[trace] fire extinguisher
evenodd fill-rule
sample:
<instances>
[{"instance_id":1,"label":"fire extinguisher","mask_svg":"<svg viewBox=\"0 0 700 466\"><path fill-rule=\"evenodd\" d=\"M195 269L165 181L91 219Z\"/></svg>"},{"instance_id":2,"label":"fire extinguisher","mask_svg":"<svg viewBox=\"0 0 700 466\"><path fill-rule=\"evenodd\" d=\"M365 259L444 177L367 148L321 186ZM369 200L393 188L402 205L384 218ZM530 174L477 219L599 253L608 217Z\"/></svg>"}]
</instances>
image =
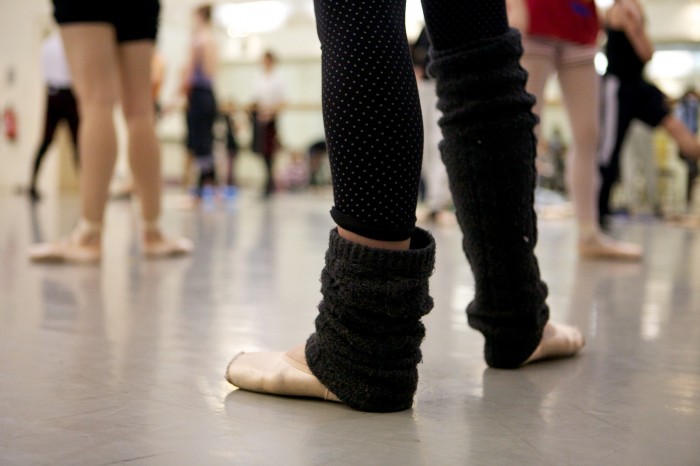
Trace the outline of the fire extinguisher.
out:
<instances>
[{"instance_id":1,"label":"fire extinguisher","mask_svg":"<svg viewBox=\"0 0 700 466\"><path fill-rule=\"evenodd\" d=\"M2 119L4 128L4 134L7 140L11 142L15 142L17 138L17 116L13 106L9 106L4 110Z\"/></svg>"}]
</instances>

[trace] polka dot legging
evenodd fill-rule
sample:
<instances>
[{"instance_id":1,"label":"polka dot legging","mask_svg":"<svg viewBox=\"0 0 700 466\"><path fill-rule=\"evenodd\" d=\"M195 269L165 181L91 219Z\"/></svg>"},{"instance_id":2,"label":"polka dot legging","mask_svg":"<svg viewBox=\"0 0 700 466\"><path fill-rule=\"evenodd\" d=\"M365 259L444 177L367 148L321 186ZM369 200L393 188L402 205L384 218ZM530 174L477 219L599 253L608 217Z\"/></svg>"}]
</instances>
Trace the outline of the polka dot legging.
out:
<instances>
[{"instance_id":1,"label":"polka dot legging","mask_svg":"<svg viewBox=\"0 0 700 466\"><path fill-rule=\"evenodd\" d=\"M423 133L419 99L405 32L405 0L315 0L318 33L322 46L323 84L323 114L334 186L334 208L330 214L339 226L360 235L379 240L396 241L410 238L415 225L415 213L422 161ZM472 41L503 33L508 27L504 0L422 0L429 35L436 50L448 50Z\"/></svg>"}]
</instances>

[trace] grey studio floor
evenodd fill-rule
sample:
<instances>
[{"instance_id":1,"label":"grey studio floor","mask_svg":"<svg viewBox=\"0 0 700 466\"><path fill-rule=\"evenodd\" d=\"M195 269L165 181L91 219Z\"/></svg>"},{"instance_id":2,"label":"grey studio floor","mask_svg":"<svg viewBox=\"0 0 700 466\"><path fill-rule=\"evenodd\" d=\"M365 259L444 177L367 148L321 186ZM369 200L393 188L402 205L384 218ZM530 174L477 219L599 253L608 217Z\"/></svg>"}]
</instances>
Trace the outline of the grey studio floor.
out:
<instances>
[{"instance_id":1,"label":"grey studio floor","mask_svg":"<svg viewBox=\"0 0 700 466\"><path fill-rule=\"evenodd\" d=\"M169 231L189 235L198 245L192 257L148 262L140 258L134 207L127 202L110 203L102 266L31 265L26 258L27 245L36 240L54 238L70 229L77 216L77 202L70 198L44 200L35 210L22 197L0 197L0 465L230 465L467 465L700 465L700 231L683 230L648 221L615 225L616 236L644 243L646 260L639 264L586 261L576 257L573 221L542 221L538 250L542 272L550 287L550 309L554 319L577 325L584 330L588 345L578 358L538 364L515 371L488 370L482 358L482 337L467 327L464 310L473 292L473 279L462 254L458 227L432 228L438 242L437 266L431 284L436 308L424 319L428 331L414 409L395 414L367 414L333 403L259 395L234 390L222 377L229 359L241 350L284 350L301 342L311 333L320 295L318 282L330 224L328 195L283 195L267 203L247 195L226 206L209 206L194 212L177 209L178 197L168 196L163 221Z\"/></svg>"}]
</instances>

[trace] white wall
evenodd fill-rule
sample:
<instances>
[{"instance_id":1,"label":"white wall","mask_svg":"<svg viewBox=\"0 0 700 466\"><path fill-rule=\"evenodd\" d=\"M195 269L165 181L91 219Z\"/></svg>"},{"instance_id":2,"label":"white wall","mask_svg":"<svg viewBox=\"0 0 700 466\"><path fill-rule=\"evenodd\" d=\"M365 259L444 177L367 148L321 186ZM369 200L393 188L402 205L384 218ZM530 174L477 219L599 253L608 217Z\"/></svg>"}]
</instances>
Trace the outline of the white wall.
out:
<instances>
[{"instance_id":1,"label":"white wall","mask_svg":"<svg viewBox=\"0 0 700 466\"><path fill-rule=\"evenodd\" d=\"M312 19L300 13L309 1L286 0L297 7L298 12L283 30L248 37L245 41L220 34L224 59L216 93L223 99L231 98L241 103L248 102L257 58L263 49L272 48L280 57L280 71L287 77L290 103L313 104L309 110L289 112L282 117L280 132L284 143L298 149L323 133L319 109L312 107L320 103L320 51ZM12 103L19 116L19 140L11 145L0 134L0 194L7 193L27 181L31 161L41 130L44 100L39 67L39 50L43 31L51 21L50 0L0 0L0 111ZM166 61L167 72L162 94L166 101L174 96L189 40L189 23L191 10L200 0L162 0L161 29L158 46ZM647 1L649 26L655 40L670 41L700 39L700 5L690 1ZM180 140L184 134L183 118L180 113L166 118L159 127L160 136L169 140ZM55 190L58 186L58 159L50 153L42 171L41 185L44 190ZM545 119L545 135L555 125L564 125L563 113L555 107ZM175 177L181 168L181 159L170 157L164 160L165 173ZM409 3L409 21L415 31L417 1ZM16 70L14 84L6 82L9 68ZM120 171L126 170L122 161Z\"/></svg>"},{"instance_id":2,"label":"white wall","mask_svg":"<svg viewBox=\"0 0 700 466\"><path fill-rule=\"evenodd\" d=\"M646 9L649 32L655 41L700 41L700 3L693 1L655 1L653 2L646 2Z\"/></svg>"},{"instance_id":3,"label":"white wall","mask_svg":"<svg viewBox=\"0 0 700 466\"><path fill-rule=\"evenodd\" d=\"M24 0L1 0L0 5L0 72L0 112L9 106L14 108L18 117L18 140L13 143L8 142L4 135L4 126L0 135L0 194L8 193L16 184L24 183L28 180L30 165L42 127L43 119L44 95L39 63L39 50L43 34L47 27L51 10L50 1ZM44 174L57 171L56 158L48 154ZM44 176L52 187L57 186L57 177ZM14 80L11 84L7 78L12 69Z\"/></svg>"},{"instance_id":4,"label":"white wall","mask_svg":"<svg viewBox=\"0 0 700 466\"><path fill-rule=\"evenodd\" d=\"M232 101L241 107L251 102L255 79L260 71L259 59L265 50L271 50L279 57L278 69L285 81L287 97L290 108L282 114L279 125L280 139L285 146L294 149L299 149L323 136L323 128L320 109L321 101L321 85L320 44L317 38L313 18L300 7L288 21L284 28L270 32L254 34L244 37L230 37L220 27L218 36L221 59L220 70L216 80L216 94L220 102ZM166 61L167 71L162 94L163 101L172 101L176 95L182 68L184 65L189 44L191 6L175 5L171 3L165 6L162 17L158 48ZM166 117L159 129L162 137L169 140L181 140L184 136L184 116L180 113Z\"/></svg>"}]
</instances>

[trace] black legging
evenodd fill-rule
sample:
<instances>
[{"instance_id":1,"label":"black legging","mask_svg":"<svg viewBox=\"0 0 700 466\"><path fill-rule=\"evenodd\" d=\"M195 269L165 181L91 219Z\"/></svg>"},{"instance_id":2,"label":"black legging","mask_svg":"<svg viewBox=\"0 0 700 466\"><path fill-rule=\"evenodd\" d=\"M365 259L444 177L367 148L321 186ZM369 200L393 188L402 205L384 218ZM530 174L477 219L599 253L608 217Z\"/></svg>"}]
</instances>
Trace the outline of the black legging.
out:
<instances>
[{"instance_id":1,"label":"black legging","mask_svg":"<svg viewBox=\"0 0 700 466\"><path fill-rule=\"evenodd\" d=\"M509 367L520 365L539 343L548 315L546 287L540 278L534 251L537 240L536 218L533 209L535 175L534 98L524 91L527 74L518 63L523 51L518 33L508 29L505 0L423 0L424 15L433 47L429 72L436 77L438 105L443 114L440 124L444 139L440 146L464 239L463 244L475 277L477 295L467 310L470 325L486 335L486 359L492 366ZM418 97L404 26L405 0L315 0L318 33L322 46L323 86L323 110L334 188L333 218L341 228L377 240L405 240L413 234L421 165L423 128Z\"/></svg>"},{"instance_id":2,"label":"black legging","mask_svg":"<svg viewBox=\"0 0 700 466\"><path fill-rule=\"evenodd\" d=\"M55 131L58 125L62 121L66 121L69 128L74 146L74 160L76 168L78 168L79 160L77 149L77 145L79 118L76 100L70 89L55 89L49 88L47 92L47 100L45 124L42 141L35 157L30 185L30 191L35 192L38 175L44 157L53 140Z\"/></svg>"},{"instance_id":3,"label":"black legging","mask_svg":"<svg viewBox=\"0 0 700 466\"><path fill-rule=\"evenodd\" d=\"M213 126L218 114L216 99L211 88L205 87L193 87L190 92L188 99L188 107L186 116L188 133L187 138L188 149L194 154L199 170L198 195L201 195L202 189L205 184L216 184L215 162L213 152L214 137L213 132Z\"/></svg>"},{"instance_id":4,"label":"black legging","mask_svg":"<svg viewBox=\"0 0 700 466\"><path fill-rule=\"evenodd\" d=\"M337 224L360 235L380 240L403 240L411 236L416 221L415 214L422 161L423 133L420 105L405 30L405 0L380 0L371 2L332 0L317 0L315 4L318 32L323 51L323 110L334 189L335 206L332 215ZM487 38L508 30L503 2L488 0L426 0L422 3L434 47L445 50L477 38Z\"/></svg>"},{"instance_id":5,"label":"black legging","mask_svg":"<svg viewBox=\"0 0 700 466\"><path fill-rule=\"evenodd\" d=\"M598 198L599 220L601 224L605 224L605 219L610 213L610 199L613 188L620 177L620 168L622 148L629 128L634 120L639 120L653 128L658 127L670 112L665 95L653 85L641 79L621 80L613 75L606 75L603 80L603 91L601 95L601 111L602 119L601 144L599 157L600 163L601 185Z\"/></svg>"}]
</instances>

